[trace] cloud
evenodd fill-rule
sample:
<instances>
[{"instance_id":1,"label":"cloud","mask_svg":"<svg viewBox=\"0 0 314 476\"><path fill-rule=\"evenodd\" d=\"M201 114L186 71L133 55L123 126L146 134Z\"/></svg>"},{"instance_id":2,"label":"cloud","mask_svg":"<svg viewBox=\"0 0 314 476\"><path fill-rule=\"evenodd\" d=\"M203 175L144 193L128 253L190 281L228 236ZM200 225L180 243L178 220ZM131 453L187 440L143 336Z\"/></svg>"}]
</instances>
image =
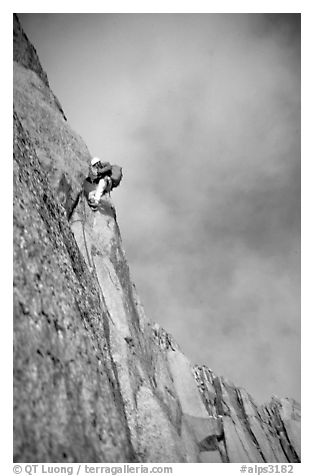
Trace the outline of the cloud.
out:
<instances>
[{"instance_id":1,"label":"cloud","mask_svg":"<svg viewBox=\"0 0 314 476\"><path fill-rule=\"evenodd\" d=\"M204 361L224 374L236 378L264 398L278 379L277 371L284 365L292 369L299 349L299 312L300 164L299 95L297 53L291 58L290 43L278 32L267 33L256 35L248 28L249 23L237 24L232 31L232 20L228 25L228 36L223 38L207 53L199 46L207 44L207 32L203 32L203 42L198 42L190 57L185 49L176 49L176 54L166 49L160 52L161 60L145 80L156 86L147 94L143 93L145 107L138 121L133 121L129 128L138 146L137 156L132 164L142 195L155 198L136 210L145 222L145 251L134 262L145 301L154 317L170 329L194 359ZM295 378L290 386L286 380L281 392L299 393ZM248 362L252 358L252 373L248 372ZM174 75L170 64L175 57ZM294 352L286 352L290 345Z\"/></svg>"},{"instance_id":2,"label":"cloud","mask_svg":"<svg viewBox=\"0 0 314 476\"><path fill-rule=\"evenodd\" d=\"M37 21L33 33L38 39L39 54L48 72L51 83L66 111L72 126L82 134L93 154L101 155L124 166L124 181L114 197L124 242L133 275L148 315L168 329L193 361L206 364L248 389L261 401L273 393L299 397L300 254L300 15L225 14L114 15L40 15L42 23ZM27 16L30 28L35 15Z\"/></svg>"}]
</instances>

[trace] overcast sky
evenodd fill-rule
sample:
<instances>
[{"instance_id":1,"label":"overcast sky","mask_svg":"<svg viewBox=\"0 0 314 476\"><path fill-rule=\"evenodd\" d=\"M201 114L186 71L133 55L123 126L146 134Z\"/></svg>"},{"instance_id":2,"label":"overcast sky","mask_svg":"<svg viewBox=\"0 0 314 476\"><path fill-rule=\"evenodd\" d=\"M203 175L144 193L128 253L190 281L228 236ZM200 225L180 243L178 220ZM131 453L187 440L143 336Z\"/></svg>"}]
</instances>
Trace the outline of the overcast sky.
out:
<instances>
[{"instance_id":1,"label":"overcast sky","mask_svg":"<svg viewBox=\"0 0 314 476\"><path fill-rule=\"evenodd\" d=\"M113 194L124 244L132 274L148 316L170 332L192 362L207 365L217 373L244 387L261 403L273 394L300 398L300 19L299 15L206 14L24 14L19 16L26 32L36 48L53 90L61 102L70 124L84 139L92 154L123 166L124 181Z\"/></svg>"}]
</instances>

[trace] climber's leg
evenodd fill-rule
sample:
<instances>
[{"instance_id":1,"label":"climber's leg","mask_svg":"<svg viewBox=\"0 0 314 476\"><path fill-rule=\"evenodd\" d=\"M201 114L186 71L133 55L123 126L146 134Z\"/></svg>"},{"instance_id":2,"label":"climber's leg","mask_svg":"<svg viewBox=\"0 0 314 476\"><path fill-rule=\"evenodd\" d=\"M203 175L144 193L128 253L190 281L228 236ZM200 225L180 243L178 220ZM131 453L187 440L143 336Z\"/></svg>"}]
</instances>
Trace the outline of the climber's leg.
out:
<instances>
[{"instance_id":1,"label":"climber's leg","mask_svg":"<svg viewBox=\"0 0 314 476\"><path fill-rule=\"evenodd\" d=\"M95 191L94 200L96 203L97 204L98 204L100 199L104 192L106 188L107 184L106 178L101 178L103 179L100 179L96 189Z\"/></svg>"},{"instance_id":2,"label":"climber's leg","mask_svg":"<svg viewBox=\"0 0 314 476\"><path fill-rule=\"evenodd\" d=\"M112 182L110 177L108 176L107 176L101 179L100 179L96 189L94 191L90 192L88 198L88 202L90 206L93 210L97 210L99 205L100 199L104 193L110 192L110 191L112 187Z\"/></svg>"}]
</instances>

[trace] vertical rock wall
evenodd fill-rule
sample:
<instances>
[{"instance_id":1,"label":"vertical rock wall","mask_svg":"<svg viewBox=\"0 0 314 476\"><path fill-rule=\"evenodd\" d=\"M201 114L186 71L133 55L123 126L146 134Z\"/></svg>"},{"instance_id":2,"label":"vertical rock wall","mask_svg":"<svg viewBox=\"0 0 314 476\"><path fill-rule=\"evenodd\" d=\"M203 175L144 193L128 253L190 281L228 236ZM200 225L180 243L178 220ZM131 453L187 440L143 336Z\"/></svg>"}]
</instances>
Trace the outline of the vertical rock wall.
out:
<instances>
[{"instance_id":1,"label":"vertical rock wall","mask_svg":"<svg viewBox=\"0 0 314 476\"><path fill-rule=\"evenodd\" d=\"M193 366L170 335L146 317L133 283L123 249L114 206L110 197L103 197L98 213L90 210L81 192L81 186L90 156L84 143L71 129L41 67L36 53L15 19L14 120L14 321L15 325L14 356L14 435L15 461L74 461L211 462L294 462L300 460L300 407L291 399L273 399L269 405L258 407L247 393L217 376L206 367Z\"/></svg>"},{"instance_id":2,"label":"vertical rock wall","mask_svg":"<svg viewBox=\"0 0 314 476\"><path fill-rule=\"evenodd\" d=\"M63 208L56 200L40 165L28 136L24 132L18 117L14 113L14 460L23 462L100 461L126 461L135 459L125 415L119 383L110 350L110 341L107 310L100 300L97 284L90 274L69 227Z\"/></svg>"}]
</instances>

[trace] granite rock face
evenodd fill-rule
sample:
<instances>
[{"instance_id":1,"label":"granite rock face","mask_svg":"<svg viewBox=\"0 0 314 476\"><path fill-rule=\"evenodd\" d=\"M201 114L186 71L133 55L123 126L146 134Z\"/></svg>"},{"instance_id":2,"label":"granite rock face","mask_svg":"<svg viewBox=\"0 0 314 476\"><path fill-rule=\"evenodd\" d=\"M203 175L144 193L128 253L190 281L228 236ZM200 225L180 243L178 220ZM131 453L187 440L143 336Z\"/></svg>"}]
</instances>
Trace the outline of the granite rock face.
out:
<instances>
[{"instance_id":1,"label":"granite rock face","mask_svg":"<svg viewBox=\"0 0 314 476\"><path fill-rule=\"evenodd\" d=\"M66 120L59 102L49 87L48 79L41 66L36 52L21 29L20 24L15 14L14 19L14 106L22 126L28 132L36 151L39 160L44 170L49 177L49 181L58 199L67 211L68 217L72 212L80 194L82 181L87 174L90 155L84 142L70 127Z\"/></svg>"},{"instance_id":2,"label":"granite rock face","mask_svg":"<svg viewBox=\"0 0 314 476\"><path fill-rule=\"evenodd\" d=\"M193 366L170 335L161 327L146 317L132 280L122 244L114 206L110 197L104 197L98 212L92 212L80 190L90 156L81 138L71 130L42 70L37 55L16 18L14 24L15 57L14 72L14 439L14 461L19 462L239 462L300 462L300 405L291 399L273 398L267 406L257 406L249 394L218 376L205 366Z\"/></svg>"}]
</instances>

